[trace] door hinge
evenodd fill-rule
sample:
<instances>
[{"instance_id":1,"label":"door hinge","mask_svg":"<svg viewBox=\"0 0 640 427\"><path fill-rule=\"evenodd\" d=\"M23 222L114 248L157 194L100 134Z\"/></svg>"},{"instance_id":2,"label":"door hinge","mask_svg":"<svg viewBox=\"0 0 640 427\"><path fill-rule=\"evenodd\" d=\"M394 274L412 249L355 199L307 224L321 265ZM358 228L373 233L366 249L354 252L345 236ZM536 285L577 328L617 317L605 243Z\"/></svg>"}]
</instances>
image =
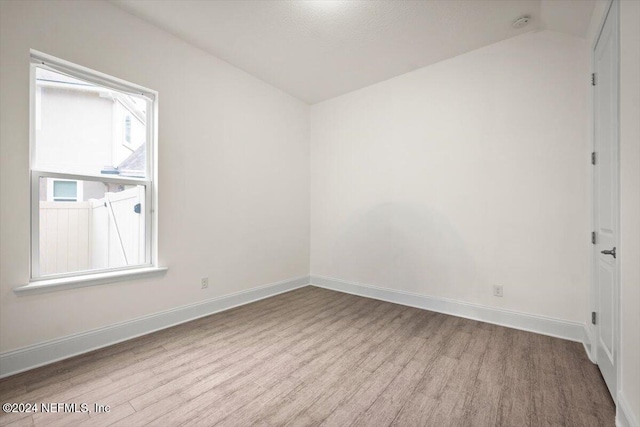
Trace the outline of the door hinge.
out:
<instances>
[{"instance_id":1,"label":"door hinge","mask_svg":"<svg viewBox=\"0 0 640 427\"><path fill-rule=\"evenodd\" d=\"M596 312L592 312L591 315L591 321L593 325L596 325Z\"/></svg>"},{"instance_id":2,"label":"door hinge","mask_svg":"<svg viewBox=\"0 0 640 427\"><path fill-rule=\"evenodd\" d=\"M591 233L591 243L595 245L596 243L596 232L594 231L592 232Z\"/></svg>"},{"instance_id":3,"label":"door hinge","mask_svg":"<svg viewBox=\"0 0 640 427\"><path fill-rule=\"evenodd\" d=\"M592 152L591 155L591 161L592 165L596 165L596 152Z\"/></svg>"},{"instance_id":4,"label":"door hinge","mask_svg":"<svg viewBox=\"0 0 640 427\"><path fill-rule=\"evenodd\" d=\"M595 86L597 84L596 81L596 73L592 73L591 78L591 82L592 86Z\"/></svg>"}]
</instances>

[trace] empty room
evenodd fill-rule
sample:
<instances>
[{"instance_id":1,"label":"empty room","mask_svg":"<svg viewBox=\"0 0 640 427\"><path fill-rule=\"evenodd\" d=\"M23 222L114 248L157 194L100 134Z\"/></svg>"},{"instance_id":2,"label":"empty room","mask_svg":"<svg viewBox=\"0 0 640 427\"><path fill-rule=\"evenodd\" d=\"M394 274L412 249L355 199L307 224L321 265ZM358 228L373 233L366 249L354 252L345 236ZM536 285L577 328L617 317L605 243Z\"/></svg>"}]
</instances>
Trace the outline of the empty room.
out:
<instances>
[{"instance_id":1,"label":"empty room","mask_svg":"<svg viewBox=\"0 0 640 427\"><path fill-rule=\"evenodd\" d=\"M530 426L640 426L640 0L0 0L0 426Z\"/></svg>"}]
</instances>

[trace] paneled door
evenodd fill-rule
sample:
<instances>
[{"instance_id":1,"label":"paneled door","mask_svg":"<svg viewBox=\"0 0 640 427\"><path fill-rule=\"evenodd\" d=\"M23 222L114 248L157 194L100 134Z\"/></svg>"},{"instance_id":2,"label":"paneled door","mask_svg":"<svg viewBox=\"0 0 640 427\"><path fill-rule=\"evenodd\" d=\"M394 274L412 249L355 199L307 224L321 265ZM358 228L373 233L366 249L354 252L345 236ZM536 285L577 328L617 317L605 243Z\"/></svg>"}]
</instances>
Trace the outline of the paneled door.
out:
<instances>
[{"instance_id":1,"label":"paneled door","mask_svg":"<svg viewBox=\"0 0 640 427\"><path fill-rule=\"evenodd\" d=\"M618 348L617 348L619 293L618 289L620 248L618 240L619 214L619 186L618 121L618 48L617 1L613 0L593 51L594 67L593 83L594 105L594 152L591 159L594 164L594 217L595 233L593 237L593 250L595 297L594 306L596 311L592 319L595 323L596 337L596 360L611 394L616 400Z\"/></svg>"}]
</instances>

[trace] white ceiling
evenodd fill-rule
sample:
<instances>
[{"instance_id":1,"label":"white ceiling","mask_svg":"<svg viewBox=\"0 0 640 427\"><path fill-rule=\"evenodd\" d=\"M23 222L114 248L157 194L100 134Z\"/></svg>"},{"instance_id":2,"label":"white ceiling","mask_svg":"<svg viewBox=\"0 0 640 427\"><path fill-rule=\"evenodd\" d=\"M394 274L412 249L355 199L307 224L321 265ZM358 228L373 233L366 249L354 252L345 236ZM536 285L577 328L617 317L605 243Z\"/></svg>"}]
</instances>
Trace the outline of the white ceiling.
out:
<instances>
[{"instance_id":1,"label":"white ceiling","mask_svg":"<svg viewBox=\"0 0 640 427\"><path fill-rule=\"evenodd\" d=\"M534 29L545 28L580 36L585 35L595 0L456 0L378 1L318 0L314 1L258 0L251 1L153 0L111 0L115 4L310 104L337 96ZM533 17L529 26L519 30L512 28L511 23L523 14Z\"/></svg>"}]
</instances>

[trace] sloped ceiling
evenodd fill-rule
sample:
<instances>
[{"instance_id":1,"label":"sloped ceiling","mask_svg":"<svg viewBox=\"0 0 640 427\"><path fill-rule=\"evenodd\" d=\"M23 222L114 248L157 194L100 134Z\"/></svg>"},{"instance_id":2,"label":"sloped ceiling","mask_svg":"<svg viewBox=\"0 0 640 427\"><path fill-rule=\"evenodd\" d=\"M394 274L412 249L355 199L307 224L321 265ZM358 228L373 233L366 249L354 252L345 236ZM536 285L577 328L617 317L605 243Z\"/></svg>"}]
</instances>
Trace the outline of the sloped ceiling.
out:
<instances>
[{"instance_id":1,"label":"sloped ceiling","mask_svg":"<svg viewBox=\"0 0 640 427\"><path fill-rule=\"evenodd\" d=\"M111 0L114 4L138 16L310 104L337 96L531 30L546 28L584 37L595 0L436 0L414 1L351 1L345 0L283 1L123 0ZM530 25L518 30L511 27L512 22L523 14L532 17Z\"/></svg>"}]
</instances>

